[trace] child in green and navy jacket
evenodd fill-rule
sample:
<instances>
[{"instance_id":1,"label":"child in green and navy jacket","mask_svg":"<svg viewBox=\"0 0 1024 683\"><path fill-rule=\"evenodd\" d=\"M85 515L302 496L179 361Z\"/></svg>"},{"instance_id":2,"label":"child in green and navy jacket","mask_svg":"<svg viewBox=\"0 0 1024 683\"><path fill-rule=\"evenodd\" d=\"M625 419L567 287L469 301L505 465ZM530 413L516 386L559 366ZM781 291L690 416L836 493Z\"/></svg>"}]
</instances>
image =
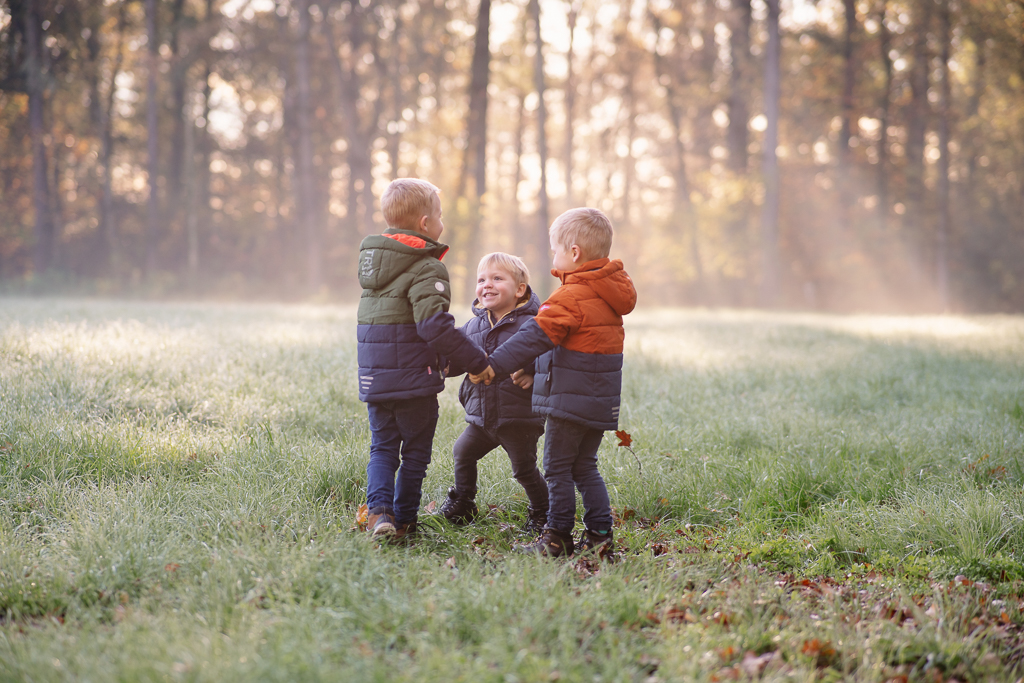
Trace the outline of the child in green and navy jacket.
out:
<instances>
[{"instance_id":1,"label":"child in green and navy jacket","mask_svg":"<svg viewBox=\"0 0 1024 683\"><path fill-rule=\"evenodd\" d=\"M449 248L437 241L444 229L437 187L418 179L399 179L392 182L381 197L381 210L388 227L383 234L365 237L360 248L358 272L363 291L358 308L357 345L360 399L367 403L371 437L367 479L368 526L375 538L401 538L414 530L421 497L422 482L431 459L433 438L438 418L437 394L444 389L443 369L449 360L477 374L488 366L484 353L456 328L450 312L450 285L447 269L440 261Z\"/></svg>"}]
</instances>

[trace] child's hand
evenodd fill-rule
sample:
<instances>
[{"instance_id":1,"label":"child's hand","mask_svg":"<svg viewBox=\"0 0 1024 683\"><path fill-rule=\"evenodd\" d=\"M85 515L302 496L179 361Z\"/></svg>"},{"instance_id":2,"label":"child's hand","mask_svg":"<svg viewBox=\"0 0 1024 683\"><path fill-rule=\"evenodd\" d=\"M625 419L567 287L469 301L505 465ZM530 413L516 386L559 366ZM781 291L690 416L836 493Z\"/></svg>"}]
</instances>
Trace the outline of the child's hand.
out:
<instances>
[{"instance_id":1,"label":"child's hand","mask_svg":"<svg viewBox=\"0 0 1024 683\"><path fill-rule=\"evenodd\" d=\"M495 376L494 370L489 365L487 368L478 375L469 374L470 379L474 384L478 384L482 381L485 385L489 385Z\"/></svg>"},{"instance_id":2,"label":"child's hand","mask_svg":"<svg viewBox=\"0 0 1024 683\"><path fill-rule=\"evenodd\" d=\"M525 370L521 369L514 372L511 377L515 385L525 390L531 389L534 379L532 375L526 374Z\"/></svg>"}]
</instances>

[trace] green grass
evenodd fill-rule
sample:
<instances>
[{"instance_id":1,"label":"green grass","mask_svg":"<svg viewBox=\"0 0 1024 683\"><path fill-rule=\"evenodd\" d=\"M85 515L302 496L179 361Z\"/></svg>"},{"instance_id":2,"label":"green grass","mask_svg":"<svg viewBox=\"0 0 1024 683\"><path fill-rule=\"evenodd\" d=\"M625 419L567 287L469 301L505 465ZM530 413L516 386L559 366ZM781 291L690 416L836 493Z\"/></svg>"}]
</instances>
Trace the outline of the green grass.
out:
<instances>
[{"instance_id":1,"label":"green grass","mask_svg":"<svg viewBox=\"0 0 1024 683\"><path fill-rule=\"evenodd\" d=\"M162 304L5 299L0 300L0 680L674 681L679 680L1017 680L1024 669L1024 319L1017 317L884 318L685 311L643 311L629 316L621 428L632 434L632 453L608 434L599 457L618 519L619 562L544 561L514 553L527 502L500 452L481 461L479 504L490 512L465 529L427 517L417 540L407 546L377 547L353 523L363 498L369 434L355 382L354 316L352 308ZM454 380L449 380L422 502L441 501L452 478L451 448L463 425Z\"/></svg>"}]
</instances>

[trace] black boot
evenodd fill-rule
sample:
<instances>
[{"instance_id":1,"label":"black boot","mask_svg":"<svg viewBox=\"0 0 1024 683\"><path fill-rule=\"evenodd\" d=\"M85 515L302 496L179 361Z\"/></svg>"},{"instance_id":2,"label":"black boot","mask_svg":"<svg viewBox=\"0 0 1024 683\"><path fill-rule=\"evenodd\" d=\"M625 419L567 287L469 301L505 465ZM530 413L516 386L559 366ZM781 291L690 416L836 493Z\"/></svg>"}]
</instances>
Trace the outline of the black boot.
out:
<instances>
[{"instance_id":1,"label":"black boot","mask_svg":"<svg viewBox=\"0 0 1024 683\"><path fill-rule=\"evenodd\" d=\"M572 535L564 533L552 528L544 528L540 536L534 543L519 547L520 552L528 554L537 554L550 557L571 556L574 551Z\"/></svg>"},{"instance_id":2,"label":"black boot","mask_svg":"<svg viewBox=\"0 0 1024 683\"><path fill-rule=\"evenodd\" d=\"M602 559L610 560L614 559L614 548L612 531L600 532L585 529L575 547L576 553L585 553L592 552Z\"/></svg>"},{"instance_id":3,"label":"black boot","mask_svg":"<svg viewBox=\"0 0 1024 683\"><path fill-rule=\"evenodd\" d=\"M538 534L542 532L547 520L547 509L541 510L531 506L527 508L527 519L524 525L524 530L530 532Z\"/></svg>"},{"instance_id":4,"label":"black boot","mask_svg":"<svg viewBox=\"0 0 1024 683\"><path fill-rule=\"evenodd\" d=\"M448 496L440 508L440 512L449 522L459 525L465 524L470 522L478 515L478 509L472 497L468 497L460 493L456 488L452 487L448 490Z\"/></svg>"}]
</instances>

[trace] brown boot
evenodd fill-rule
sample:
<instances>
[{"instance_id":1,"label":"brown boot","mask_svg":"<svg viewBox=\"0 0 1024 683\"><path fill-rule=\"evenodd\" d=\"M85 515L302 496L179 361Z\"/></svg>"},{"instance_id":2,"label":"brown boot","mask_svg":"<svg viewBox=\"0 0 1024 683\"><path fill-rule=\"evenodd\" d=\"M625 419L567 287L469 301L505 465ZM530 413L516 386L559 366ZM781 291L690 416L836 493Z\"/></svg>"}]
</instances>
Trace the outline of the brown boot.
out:
<instances>
[{"instance_id":1,"label":"brown boot","mask_svg":"<svg viewBox=\"0 0 1024 683\"><path fill-rule=\"evenodd\" d=\"M519 547L520 552L528 554L537 554L549 557L571 556L574 551L573 539L571 534L566 534L555 529L545 527L540 536L534 543Z\"/></svg>"},{"instance_id":2,"label":"brown boot","mask_svg":"<svg viewBox=\"0 0 1024 683\"><path fill-rule=\"evenodd\" d=\"M417 530L417 521L413 521L408 523L397 525L393 538L394 542L403 541L407 541Z\"/></svg>"},{"instance_id":3,"label":"brown boot","mask_svg":"<svg viewBox=\"0 0 1024 683\"><path fill-rule=\"evenodd\" d=\"M396 532L395 520L392 513L385 508L374 508L368 512L367 521L367 528L375 539L384 540L393 537Z\"/></svg>"},{"instance_id":4,"label":"brown boot","mask_svg":"<svg viewBox=\"0 0 1024 683\"><path fill-rule=\"evenodd\" d=\"M602 533L585 529L581 535L580 541L576 544L575 549L577 553L593 553L603 560L614 561L615 557L614 552L613 535L611 530Z\"/></svg>"}]
</instances>

